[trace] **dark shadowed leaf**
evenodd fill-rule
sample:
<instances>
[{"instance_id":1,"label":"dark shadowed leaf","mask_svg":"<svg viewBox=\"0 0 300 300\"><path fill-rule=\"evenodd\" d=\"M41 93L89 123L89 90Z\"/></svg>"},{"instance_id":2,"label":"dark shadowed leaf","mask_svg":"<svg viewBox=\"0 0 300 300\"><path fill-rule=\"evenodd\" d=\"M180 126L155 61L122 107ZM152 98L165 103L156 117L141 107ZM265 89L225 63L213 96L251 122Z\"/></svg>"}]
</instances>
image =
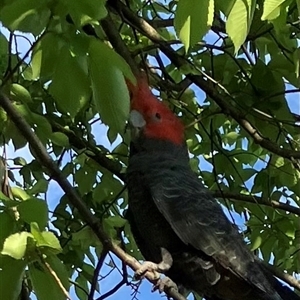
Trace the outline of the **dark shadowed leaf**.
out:
<instances>
[{"instance_id":1,"label":"dark shadowed leaf","mask_svg":"<svg viewBox=\"0 0 300 300\"><path fill-rule=\"evenodd\" d=\"M90 95L90 84L87 75L84 70L80 65L78 60L72 54L70 50L66 46L60 51L59 61L56 66L50 87L49 91L53 96L57 104L62 110L64 113L68 113L71 117L75 117L82 107L88 102Z\"/></svg>"},{"instance_id":2,"label":"dark shadowed leaf","mask_svg":"<svg viewBox=\"0 0 300 300\"><path fill-rule=\"evenodd\" d=\"M22 285L23 277L25 270L26 266L26 262L23 260L17 260L12 258L8 256L4 256L0 255L0 294L2 299L16 300L20 298L19 297Z\"/></svg>"},{"instance_id":3,"label":"dark shadowed leaf","mask_svg":"<svg viewBox=\"0 0 300 300\"><path fill-rule=\"evenodd\" d=\"M21 219L29 224L32 222L37 222L40 228L44 228L46 225L48 221L48 209L46 201L39 199L35 198L31 198L22 202L18 207L18 212L20 213L20 217Z\"/></svg>"}]
</instances>

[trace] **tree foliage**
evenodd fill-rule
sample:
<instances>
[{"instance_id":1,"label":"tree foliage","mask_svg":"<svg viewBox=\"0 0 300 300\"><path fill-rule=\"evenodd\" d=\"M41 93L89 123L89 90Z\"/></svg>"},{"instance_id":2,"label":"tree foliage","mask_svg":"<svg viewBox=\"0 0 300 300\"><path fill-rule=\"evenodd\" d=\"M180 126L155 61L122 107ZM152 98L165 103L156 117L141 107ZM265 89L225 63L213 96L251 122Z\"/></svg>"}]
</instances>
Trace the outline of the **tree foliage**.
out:
<instances>
[{"instance_id":1,"label":"tree foliage","mask_svg":"<svg viewBox=\"0 0 300 300\"><path fill-rule=\"evenodd\" d=\"M56 0L1 0L0 20L3 26L0 35L0 81L1 85L0 110L0 140L3 151L0 167L1 192L0 197L0 293L3 299L22 299L33 292L38 299L103 299L117 292L122 285L130 285L135 298L140 284L128 269L137 269L141 257L125 218L127 203L125 175L130 137L125 127L129 111L129 97L125 79L134 82L139 69L145 70L154 91L182 120L186 126L186 137L191 156L191 166L219 201L228 209L229 218L238 222L248 244L262 259L273 264L273 273L300 291L300 282L284 273L297 276L300 269L300 185L300 130L299 102L300 26L299 19L300 3L295 0L212 0L146 1L92 0L78 1ZM122 279L116 284L112 282L106 294L100 286L110 270L119 270ZM70 288L73 296L68 296Z\"/></svg>"}]
</instances>

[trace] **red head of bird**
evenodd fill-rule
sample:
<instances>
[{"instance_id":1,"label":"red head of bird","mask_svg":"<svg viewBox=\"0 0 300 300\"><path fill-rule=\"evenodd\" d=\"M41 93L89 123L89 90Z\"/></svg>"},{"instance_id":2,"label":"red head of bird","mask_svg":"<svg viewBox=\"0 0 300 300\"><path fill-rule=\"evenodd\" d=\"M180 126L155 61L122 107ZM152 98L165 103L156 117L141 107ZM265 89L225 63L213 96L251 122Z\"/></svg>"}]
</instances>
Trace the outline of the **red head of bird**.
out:
<instances>
[{"instance_id":1,"label":"red head of bird","mask_svg":"<svg viewBox=\"0 0 300 300\"><path fill-rule=\"evenodd\" d=\"M179 118L175 116L171 110L163 103L156 98L151 92L145 75L142 75L137 81L137 85L135 86L130 82L127 83L131 98L131 106L130 121L131 125L144 135L144 137L169 141L175 144L182 145L184 142L184 127Z\"/></svg>"}]
</instances>

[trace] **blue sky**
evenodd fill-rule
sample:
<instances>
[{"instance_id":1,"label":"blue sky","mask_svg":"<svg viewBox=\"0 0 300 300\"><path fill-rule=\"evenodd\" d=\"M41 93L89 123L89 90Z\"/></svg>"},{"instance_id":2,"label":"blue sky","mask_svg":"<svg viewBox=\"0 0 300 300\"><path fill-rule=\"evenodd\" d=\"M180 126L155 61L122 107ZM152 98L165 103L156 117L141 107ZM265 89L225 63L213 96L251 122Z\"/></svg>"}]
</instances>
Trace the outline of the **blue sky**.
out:
<instances>
[{"instance_id":1,"label":"blue sky","mask_svg":"<svg viewBox=\"0 0 300 300\"><path fill-rule=\"evenodd\" d=\"M109 149L113 149L116 144L110 145L110 144L107 138L107 127L99 122L93 126L94 134L98 143L104 145ZM59 200L63 194L56 182L52 181L49 187L47 200L50 210L53 210L56 206ZM152 293L151 290L152 285L148 282L144 280L139 288L139 299L161 299L162 296L158 292ZM121 280L121 276L116 269L104 280L100 282L101 293L104 293L110 289ZM286 97L291 111L298 114L300 113L300 93L295 94L287 94ZM14 158L20 156L24 157L27 161L31 161L32 157L27 149L21 149L15 152L13 146L9 145L7 148L7 156L10 158ZM109 298L113 300L120 299L131 299L133 290L129 287L123 286L118 292ZM20 37L18 40L18 52L25 53L29 46L29 43L24 38ZM197 87L193 87L197 98L200 104L202 103L205 98L205 94ZM202 169L208 170L212 167L201 158L201 165ZM238 225L243 226L243 221L238 214L233 214ZM104 275L111 270L110 267L104 265L101 274ZM71 289L70 293L73 300L77 299L73 289ZM1 32L7 36L8 34L7 30L0 27ZM263 166L262 162L261 165L255 166L259 169ZM117 257L114 261L119 265ZM209 35L207 40L210 40ZM293 87L286 87L289 89ZM133 274L130 270L129 273Z\"/></svg>"}]
</instances>

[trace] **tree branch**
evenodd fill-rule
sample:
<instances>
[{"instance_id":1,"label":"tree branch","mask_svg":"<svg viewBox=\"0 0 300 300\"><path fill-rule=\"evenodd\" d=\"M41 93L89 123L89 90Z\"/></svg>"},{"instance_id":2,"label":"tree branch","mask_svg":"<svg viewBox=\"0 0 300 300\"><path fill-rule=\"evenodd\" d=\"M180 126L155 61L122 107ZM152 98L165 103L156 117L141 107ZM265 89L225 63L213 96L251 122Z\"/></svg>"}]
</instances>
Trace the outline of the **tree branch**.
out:
<instances>
[{"instance_id":1,"label":"tree branch","mask_svg":"<svg viewBox=\"0 0 300 300\"><path fill-rule=\"evenodd\" d=\"M101 25L109 40L113 47L126 61L130 67L134 75L137 76L140 74L140 70L138 69L137 65L131 55L131 54L121 38L119 33L109 13L108 12L108 16L100 21Z\"/></svg>"},{"instance_id":2,"label":"tree branch","mask_svg":"<svg viewBox=\"0 0 300 300\"><path fill-rule=\"evenodd\" d=\"M105 259L107 255L107 251L103 249L98 261L96 268L95 268L92 280L91 287L88 298L88 300L93 300L95 291L96 290L96 286L98 281L98 277L103 264Z\"/></svg>"},{"instance_id":3,"label":"tree branch","mask_svg":"<svg viewBox=\"0 0 300 300\"><path fill-rule=\"evenodd\" d=\"M52 268L49 263L45 261L42 257L40 257L42 262L45 266L45 267L48 271L53 277L56 282L64 295L68 300L71 300L70 296L68 292L65 288L60 279L57 275L55 271Z\"/></svg>"},{"instance_id":4,"label":"tree branch","mask_svg":"<svg viewBox=\"0 0 300 300\"><path fill-rule=\"evenodd\" d=\"M47 171L48 175L56 181L68 197L69 201L78 211L84 220L91 228L102 243L105 249L115 254L118 258L124 262L134 270L137 270L142 266L136 259L125 252L113 241L109 237L104 230L102 225L96 216L92 214L78 194L61 172L57 165L47 152L47 150L38 138L24 118L20 115L8 98L0 91L0 104L23 136L28 142L33 152L33 155ZM175 289L165 285L164 293L177 300L181 300L186 299ZM151 282L155 283L156 274L149 272L147 272L145 277Z\"/></svg>"},{"instance_id":5,"label":"tree branch","mask_svg":"<svg viewBox=\"0 0 300 300\"><path fill-rule=\"evenodd\" d=\"M275 266L265 262L266 261L261 261L264 267L269 271L275 276L282 280L291 286L300 291L300 281L295 278L287 273L284 272L280 270Z\"/></svg>"},{"instance_id":6,"label":"tree branch","mask_svg":"<svg viewBox=\"0 0 300 300\"><path fill-rule=\"evenodd\" d=\"M251 203L268 206L274 208L283 210L300 216L300 208L293 206L290 205L286 203L282 203L275 200L270 199L264 199L264 198L252 195L237 194L235 193L224 191L220 192L222 191L217 190L212 192L212 195L217 198L228 198L232 200L236 200Z\"/></svg>"},{"instance_id":7,"label":"tree branch","mask_svg":"<svg viewBox=\"0 0 300 300\"><path fill-rule=\"evenodd\" d=\"M69 139L70 144L78 151L83 149L88 150L84 153L91 158L101 166L109 171L114 174L124 182L126 181L125 174L121 173L122 165L117 161L110 159L96 146L94 146L88 142L80 138L70 129L68 129L55 122L50 120L51 125L54 132L61 132L65 134ZM89 153L92 152L93 154Z\"/></svg>"},{"instance_id":8,"label":"tree branch","mask_svg":"<svg viewBox=\"0 0 300 300\"><path fill-rule=\"evenodd\" d=\"M123 277L122 280L117 284L110 290L98 298L97 299L97 300L101 300L105 299L113 294L123 286L126 282Z\"/></svg>"}]
</instances>

